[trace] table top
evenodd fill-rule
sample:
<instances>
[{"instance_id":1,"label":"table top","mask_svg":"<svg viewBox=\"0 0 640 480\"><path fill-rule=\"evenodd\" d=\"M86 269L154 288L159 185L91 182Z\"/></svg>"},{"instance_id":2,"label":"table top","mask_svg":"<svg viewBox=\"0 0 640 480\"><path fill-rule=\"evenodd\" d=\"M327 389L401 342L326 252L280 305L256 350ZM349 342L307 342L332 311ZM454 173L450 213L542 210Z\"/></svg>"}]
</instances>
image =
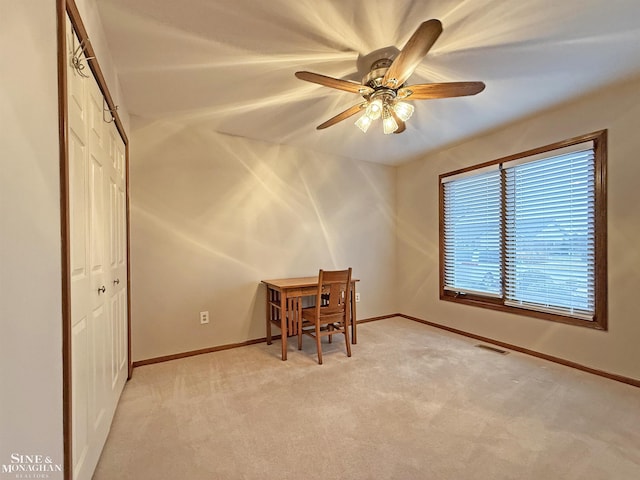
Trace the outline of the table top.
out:
<instances>
[{"instance_id":1,"label":"table top","mask_svg":"<svg viewBox=\"0 0 640 480\"><path fill-rule=\"evenodd\" d=\"M279 288L289 288L312 287L318 285L318 275L313 276L305 277L289 278L279 279L265 280L260 281L269 286ZM352 278L351 281L354 282L358 282L359 279Z\"/></svg>"}]
</instances>

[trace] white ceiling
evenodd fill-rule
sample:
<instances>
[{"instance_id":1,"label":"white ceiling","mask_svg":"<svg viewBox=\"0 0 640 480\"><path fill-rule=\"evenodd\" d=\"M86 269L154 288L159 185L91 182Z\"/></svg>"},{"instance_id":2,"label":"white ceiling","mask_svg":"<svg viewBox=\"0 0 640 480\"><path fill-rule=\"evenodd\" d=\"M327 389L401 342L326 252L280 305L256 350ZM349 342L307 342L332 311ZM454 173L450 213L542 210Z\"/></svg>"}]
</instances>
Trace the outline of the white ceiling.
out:
<instances>
[{"instance_id":1,"label":"white ceiling","mask_svg":"<svg viewBox=\"0 0 640 480\"><path fill-rule=\"evenodd\" d=\"M524 117L586 93L640 74L640 0L625 0L179 0L97 0L129 113L147 119L168 119L195 123L222 133L387 164L396 164ZM330 76L360 81L357 60L373 51L390 46L401 48L422 21L433 18L441 20L444 31L407 84L458 81L484 81L487 89L476 96L413 102L416 109L403 134L384 136L380 125L374 125L365 135L353 125L357 115L320 132L314 127L362 100L357 95L297 80L294 71L306 70Z\"/></svg>"}]
</instances>

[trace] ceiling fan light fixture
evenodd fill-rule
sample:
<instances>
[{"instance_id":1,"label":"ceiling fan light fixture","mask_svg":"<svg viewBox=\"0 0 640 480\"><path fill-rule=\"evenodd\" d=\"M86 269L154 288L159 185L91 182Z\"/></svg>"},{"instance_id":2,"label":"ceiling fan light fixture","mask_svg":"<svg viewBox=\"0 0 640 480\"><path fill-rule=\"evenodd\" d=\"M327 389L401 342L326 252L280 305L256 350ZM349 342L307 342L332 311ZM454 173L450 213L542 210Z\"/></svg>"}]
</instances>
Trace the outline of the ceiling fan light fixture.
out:
<instances>
[{"instance_id":1,"label":"ceiling fan light fixture","mask_svg":"<svg viewBox=\"0 0 640 480\"><path fill-rule=\"evenodd\" d=\"M385 105L383 112L383 130L384 134L390 134L395 132L399 127L397 123L391 114L388 107Z\"/></svg>"},{"instance_id":2,"label":"ceiling fan light fixture","mask_svg":"<svg viewBox=\"0 0 640 480\"><path fill-rule=\"evenodd\" d=\"M406 122L412 115L414 111L414 106L406 102L397 102L393 107L395 113L401 120Z\"/></svg>"},{"instance_id":3,"label":"ceiling fan light fixture","mask_svg":"<svg viewBox=\"0 0 640 480\"><path fill-rule=\"evenodd\" d=\"M367 107L365 113L371 120L375 120L381 117L383 109L383 102L381 98L376 98L370 102Z\"/></svg>"},{"instance_id":4,"label":"ceiling fan light fixture","mask_svg":"<svg viewBox=\"0 0 640 480\"><path fill-rule=\"evenodd\" d=\"M355 124L362 132L366 133L373 121L373 119L365 112L355 123Z\"/></svg>"}]
</instances>

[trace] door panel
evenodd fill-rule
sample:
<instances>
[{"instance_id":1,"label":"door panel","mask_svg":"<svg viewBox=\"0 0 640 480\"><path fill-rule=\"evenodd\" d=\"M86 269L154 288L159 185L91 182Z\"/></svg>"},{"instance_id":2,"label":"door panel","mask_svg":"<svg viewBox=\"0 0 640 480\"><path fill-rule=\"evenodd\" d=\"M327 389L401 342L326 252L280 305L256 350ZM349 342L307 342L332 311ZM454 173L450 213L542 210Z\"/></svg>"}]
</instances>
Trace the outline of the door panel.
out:
<instances>
[{"instance_id":1,"label":"door panel","mask_svg":"<svg viewBox=\"0 0 640 480\"><path fill-rule=\"evenodd\" d=\"M88 233L87 186L86 147L73 129L69 136L69 184L70 196L69 209L71 245L75 248L71 249L71 275L72 281L81 280L87 276L87 250L86 245Z\"/></svg>"},{"instance_id":2,"label":"door panel","mask_svg":"<svg viewBox=\"0 0 640 480\"><path fill-rule=\"evenodd\" d=\"M90 78L88 86L88 103L89 135L94 146L102 151L105 149L104 138L105 123L104 120L104 106L102 94L97 84L93 78Z\"/></svg>"},{"instance_id":3,"label":"door panel","mask_svg":"<svg viewBox=\"0 0 640 480\"><path fill-rule=\"evenodd\" d=\"M119 356L119 369L122 374L123 380L126 378L128 372L127 365L127 357L128 353L127 342L127 317L128 319L127 310L127 292L126 288L122 288L119 294L120 298L119 305L120 310L118 319L119 323L118 348Z\"/></svg>"},{"instance_id":4,"label":"door panel","mask_svg":"<svg viewBox=\"0 0 640 480\"><path fill-rule=\"evenodd\" d=\"M121 185L118 191L118 223L120 226L117 251L118 249L118 266L126 272L126 254L127 250L126 233L126 200L125 187Z\"/></svg>"},{"instance_id":5,"label":"door panel","mask_svg":"<svg viewBox=\"0 0 640 480\"><path fill-rule=\"evenodd\" d=\"M104 251L104 223L105 219L104 214L104 195L103 184L104 180L103 167L98 158L91 151L90 182L89 189L90 193L91 215L91 226L90 237L91 241L90 248L90 266L92 275L98 275L103 273ZM100 282L101 278L97 277L96 290L102 286L97 284Z\"/></svg>"},{"instance_id":6,"label":"door panel","mask_svg":"<svg viewBox=\"0 0 640 480\"><path fill-rule=\"evenodd\" d=\"M118 305L119 301L119 296L113 296L110 301L109 318L110 342L109 357L111 380L111 390L115 389L119 374L119 358L118 353L119 331L119 324L118 319L120 310Z\"/></svg>"},{"instance_id":7,"label":"door panel","mask_svg":"<svg viewBox=\"0 0 640 480\"><path fill-rule=\"evenodd\" d=\"M91 383L89 404L90 408L90 417L92 421L92 426L94 431L99 431L101 427L101 423L104 419L105 410L106 392L104 387L105 379L104 371L106 366L105 355L105 322L106 310L103 304L92 312L90 327L91 341L91 362L92 370L90 376L90 385Z\"/></svg>"},{"instance_id":8,"label":"door panel","mask_svg":"<svg viewBox=\"0 0 640 480\"><path fill-rule=\"evenodd\" d=\"M117 267L118 259L119 225L118 188L111 177L109 180L109 240L109 267L113 269Z\"/></svg>"},{"instance_id":9,"label":"door panel","mask_svg":"<svg viewBox=\"0 0 640 480\"><path fill-rule=\"evenodd\" d=\"M88 407L89 403L88 394L88 374L87 369L89 365L87 338L87 319L85 317L77 320L76 324L72 327L72 385L74 385L72 394L73 412L72 420L73 432L73 441L72 446L74 471L78 471L83 463L89 447L89 416Z\"/></svg>"}]
</instances>

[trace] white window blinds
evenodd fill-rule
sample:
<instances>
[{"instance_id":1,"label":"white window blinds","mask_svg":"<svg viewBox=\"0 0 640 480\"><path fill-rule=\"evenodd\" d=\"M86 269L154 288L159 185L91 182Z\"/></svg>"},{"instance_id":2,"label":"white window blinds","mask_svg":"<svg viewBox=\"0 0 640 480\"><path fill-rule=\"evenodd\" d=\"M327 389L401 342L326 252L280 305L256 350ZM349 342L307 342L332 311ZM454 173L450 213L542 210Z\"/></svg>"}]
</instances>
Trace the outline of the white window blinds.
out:
<instances>
[{"instance_id":1,"label":"white window blinds","mask_svg":"<svg viewBox=\"0 0 640 480\"><path fill-rule=\"evenodd\" d=\"M583 150L521 164L506 169L506 234L505 257L506 281L505 304L592 320L594 314L595 298L594 282L595 270L594 191L594 160L593 147Z\"/></svg>"},{"instance_id":2,"label":"white window blinds","mask_svg":"<svg viewBox=\"0 0 640 480\"><path fill-rule=\"evenodd\" d=\"M471 176L466 176L447 180L444 186L444 289L465 293L481 293L491 296L501 296L501 191L500 173L496 166L492 171Z\"/></svg>"}]
</instances>

